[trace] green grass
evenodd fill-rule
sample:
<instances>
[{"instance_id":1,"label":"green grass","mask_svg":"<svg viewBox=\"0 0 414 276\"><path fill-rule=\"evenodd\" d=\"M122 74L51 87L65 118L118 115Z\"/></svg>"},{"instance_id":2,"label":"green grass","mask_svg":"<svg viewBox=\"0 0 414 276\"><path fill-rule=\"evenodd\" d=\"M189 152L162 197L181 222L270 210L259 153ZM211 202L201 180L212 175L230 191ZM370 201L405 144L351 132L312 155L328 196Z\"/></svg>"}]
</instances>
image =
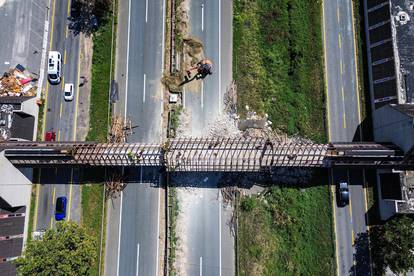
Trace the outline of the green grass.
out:
<instances>
[{"instance_id":1,"label":"green grass","mask_svg":"<svg viewBox=\"0 0 414 276\"><path fill-rule=\"evenodd\" d=\"M324 182L311 183L320 186L310 186L305 189L271 187L263 196L243 197L241 200L238 227L238 267L239 275L334 275L335 268L334 263L334 244L332 232L333 223L331 205L329 200L330 194L328 186L324 185L328 182L326 175L320 180Z\"/></svg>"},{"instance_id":2,"label":"green grass","mask_svg":"<svg viewBox=\"0 0 414 276\"><path fill-rule=\"evenodd\" d=\"M325 141L325 127L323 118L325 113L324 92L323 56L321 32L321 0L234 0L234 20L233 71L238 90L238 100L239 112L244 115L246 105L261 114L267 113L274 126L290 135L298 134L320 142Z\"/></svg>"},{"instance_id":3,"label":"green grass","mask_svg":"<svg viewBox=\"0 0 414 276\"><path fill-rule=\"evenodd\" d=\"M326 142L323 55L321 28L322 8L320 0L234 0L234 11L233 72L237 86L239 112L243 117L246 113L245 105L260 114L267 113L275 128L291 135L297 134L319 142ZM276 187L269 188L265 196L242 197L240 203L236 208L238 214L237 253L237 270L240 275L333 275L335 270L335 254L331 198L326 172L317 172L309 185L300 188Z\"/></svg>"},{"instance_id":4,"label":"green grass","mask_svg":"<svg viewBox=\"0 0 414 276\"><path fill-rule=\"evenodd\" d=\"M94 184L92 185L86 185L82 187L82 224L86 229L88 233L94 238L97 245L98 245L96 249L97 259L90 271L90 275L98 275L99 267L99 258L101 247L100 249L101 227L102 219L104 214L102 212L103 197L103 193L104 185Z\"/></svg>"},{"instance_id":5,"label":"green grass","mask_svg":"<svg viewBox=\"0 0 414 276\"><path fill-rule=\"evenodd\" d=\"M90 108L90 122L89 131L86 140L89 141L106 142L110 119L109 96L109 91L111 66L113 71L114 55L111 59L112 25L112 9L108 13L106 20L101 20L102 24L98 32L94 34L93 41L92 74L92 84ZM105 238L105 227L103 227L103 233L101 233L102 227L102 221L106 216L106 209L103 211L102 207L104 202L104 184L95 184L93 185L86 185L82 187L82 223L90 234L96 239L97 244L100 245L101 237ZM97 259L91 269L90 275L98 275L99 271L99 257L101 252L103 257L105 245L103 240L102 247L97 246ZM116 27L117 20L115 16L114 21L114 30ZM103 264L101 264L101 271L103 271ZM117 1L114 6L117 7Z\"/></svg>"},{"instance_id":6,"label":"green grass","mask_svg":"<svg viewBox=\"0 0 414 276\"><path fill-rule=\"evenodd\" d=\"M111 52L112 30L112 20L105 20L103 26L102 24L98 32L94 34L93 41L92 75L92 85L90 105L90 122L89 131L86 140L89 141L106 142L107 138L109 118L108 114L109 94L111 63Z\"/></svg>"},{"instance_id":7,"label":"green grass","mask_svg":"<svg viewBox=\"0 0 414 276\"><path fill-rule=\"evenodd\" d=\"M175 266L174 265L176 257L176 251L178 238L176 233L177 221L177 217L179 213L179 205L175 188L170 186L169 191L169 209L168 207L169 215L169 247L168 266L169 270L168 275L175 276L176 274Z\"/></svg>"},{"instance_id":8,"label":"green grass","mask_svg":"<svg viewBox=\"0 0 414 276\"><path fill-rule=\"evenodd\" d=\"M43 103L40 106L39 104L38 120L37 137L37 141L42 141L43 137L42 138L43 130L43 121L45 117L45 106L44 99L41 99Z\"/></svg>"}]
</instances>

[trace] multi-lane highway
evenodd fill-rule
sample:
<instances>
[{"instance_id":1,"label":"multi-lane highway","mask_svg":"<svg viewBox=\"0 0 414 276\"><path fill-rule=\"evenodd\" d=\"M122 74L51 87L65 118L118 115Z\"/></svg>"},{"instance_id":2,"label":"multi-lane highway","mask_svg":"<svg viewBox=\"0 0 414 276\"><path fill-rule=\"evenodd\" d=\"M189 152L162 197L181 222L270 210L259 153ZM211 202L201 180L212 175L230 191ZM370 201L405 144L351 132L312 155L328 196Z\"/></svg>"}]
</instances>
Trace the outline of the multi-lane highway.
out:
<instances>
[{"instance_id":1,"label":"multi-lane highway","mask_svg":"<svg viewBox=\"0 0 414 276\"><path fill-rule=\"evenodd\" d=\"M56 133L56 140L61 141L74 141L76 136L76 126L78 105L79 85L79 61L80 57L79 44L79 36L75 36L68 28L68 18L70 14L71 0L50 0L50 16L49 20L50 24L49 28L50 32L48 51L59 51L62 56L62 79L60 84L54 85L50 84L47 80L47 67L45 69L45 81L44 83L46 115L43 121L43 132L52 131ZM67 185L77 181L79 171L65 168L58 169L42 169L40 172L40 184L36 199L35 230L51 228L55 223L53 215L54 215L55 202L57 197L64 196L68 199L67 216L68 219L80 222L80 186L76 185ZM63 97L64 83L74 83L74 101L65 101Z\"/></svg>"},{"instance_id":2,"label":"multi-lane highway","mask_svg":"<svg viewBox=\"0 0 414 276\"><path fill-rule=\"evenodd\" d=\"M327 98L328 137L331 142L339 141L343 142L363 140L359 129L361 122L360 100L358 86L355 35L353 21L353 5L351 0L339 0L329 1L325 0L323 4L324 34ZM334 198L333 208L335 221L337 266L339 275L368 275L370 270L369 253L364 247L364 252L356 252L355 241L358 237L366 237L367 229L366 215L367 209L364 184L365 176L363 170L336 170L330 172L330 176ZM335 187L339 181L347 181L350 186L350 205L345 207L338 207L336 202ZM356 256L361 256L364 260L357 259Z\"/></svg>"},{"instance_id":3,"label":"multi-lane highway","mask_svg":"<svg viewBox=\"0 0 414 276\"><path fill-rule=\"evenodd\" d=\"M142 0L121 0L119 4L119 23L117 33L118 48L116 54L117 60L115 78L119 86L119 102L115 104L115 115L122 116L130 119L134 127L134 133L126 138L128 142L160 142L164 134L162 125L163 103L163 88L161 82L163 67L165 15L165 0L150 1ZM106 265L105 270L105 275L159 275L160 261L160 220L161 210L160 201L161 195L159 171L132 171L128 174L134 177L123 192L120 199L109 203L109 210L108 217L112 225L108 225Z\"/></svg>"},{"instance_id":4,"label":"multi-lane highway","mask_svg":"<svg viewBox=\"0 0 414 276\"><path fill-rule=\"evenodd\" d=\"M182 257L177 258L178 265L185 275L234 275L234 240L230 232L229 222L232 210L224 208L218 184L219 175L209 175L194 183L180 183L184 185L196 186L196 191L189 193L184 190L178 189L178 198L182 201L179 205L181 214L186 217L186 232L180 234L186 236L181 238L186 241L180 245L186 254ZM189 114L189 131L193 137L200 137L208 135L208 127L216 121L223 110L223 95L232 79L232 0L219 1L193 0L190 4L189 14L191 35L201 40L204 46L204 56L213 61L214 74L208 76L197 85L192 85L184 89L183 103L185 112Z\"/></svg>"}]
</instances>

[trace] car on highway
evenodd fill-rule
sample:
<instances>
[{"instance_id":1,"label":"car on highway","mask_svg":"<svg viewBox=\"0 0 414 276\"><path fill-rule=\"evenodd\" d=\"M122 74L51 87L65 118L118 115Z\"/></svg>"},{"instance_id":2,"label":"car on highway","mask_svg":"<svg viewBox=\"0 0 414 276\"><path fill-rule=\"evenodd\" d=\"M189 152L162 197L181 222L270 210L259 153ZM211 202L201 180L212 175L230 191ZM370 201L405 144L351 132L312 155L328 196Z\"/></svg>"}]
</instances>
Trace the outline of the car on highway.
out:
<instances>
[{"instance_id":1,"label":"car on highway","mask_svg":"<svg viewBox=\"0 0 414 276\"><path fill-rule=\"evenodd\" d=\"M56 132L52 131L49 131L45 133L45 141L56 141Z\"/></svg>"},{"instance_id":2,"label":"car on highway","mask_svg":"<svg viewBox=\"0 0 414 276\"><path fill-rule=\"evenodd\" d=\"M337 187L338 188L337 192L337 196L338 206L343 207L349 204L349 194L348 183L344 181L340 181Z\"/></svg>"},{"instance_id":3,"label":"car on highway","mask_svg":"<svg viewBox=\"0 0 414 276\"><path fill-rule=\"evenodd\" d=\"M47 74L48 72L48 78L51 84L59 84L61 80L61 62L62 64L61 54L57 51L51 51L49 52L48 61L48 69Z\"/></svg>"},{"instance_id":4,"label":"car on highway","mask_svg":"<svg viewBox=\"0 0 414 276\"><path fill-rule=\"evenodd\" d=\"M74 87L73 83L66 83L64 87L64 97L65 101L72 101L74 98Z\"/></svg>"},{"instance_id":5,"label":"car on highway","mask_svg":"<svg viewBox=\"0 0 414 276\"><path fill-rule=\"evenodd\" d=\"M66 197L62 196L63 197L59 197L56 199L55 212L55 220L58 221L64 220L66 216L66 211L67 201Z\"/></svg>"}]
</instances>

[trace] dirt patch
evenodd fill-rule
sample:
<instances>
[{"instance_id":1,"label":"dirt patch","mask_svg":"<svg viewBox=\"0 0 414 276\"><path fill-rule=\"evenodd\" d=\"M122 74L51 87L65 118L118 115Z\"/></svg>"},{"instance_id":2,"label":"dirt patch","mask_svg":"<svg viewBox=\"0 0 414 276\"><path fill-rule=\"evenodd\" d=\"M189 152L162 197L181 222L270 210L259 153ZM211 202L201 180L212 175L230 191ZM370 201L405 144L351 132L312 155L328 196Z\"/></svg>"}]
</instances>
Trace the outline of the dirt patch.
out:
<instances>
[{"instance_id":1,"label":"dirt patch","mask_svg":"<svg viewBox=\"0 0 414 276\"><path fill-rule=\"evenodd\" d=\"M85 140L89 130L89 119L90 97L91 91L92 69L93 42L92 37L86 37L80 33L80 75L82 79L87 80L82 87L78 87L79 99L78 104L76 140L83 141ZM82 80L77 80L80 82Z\"/></svg>"}]
</instances>

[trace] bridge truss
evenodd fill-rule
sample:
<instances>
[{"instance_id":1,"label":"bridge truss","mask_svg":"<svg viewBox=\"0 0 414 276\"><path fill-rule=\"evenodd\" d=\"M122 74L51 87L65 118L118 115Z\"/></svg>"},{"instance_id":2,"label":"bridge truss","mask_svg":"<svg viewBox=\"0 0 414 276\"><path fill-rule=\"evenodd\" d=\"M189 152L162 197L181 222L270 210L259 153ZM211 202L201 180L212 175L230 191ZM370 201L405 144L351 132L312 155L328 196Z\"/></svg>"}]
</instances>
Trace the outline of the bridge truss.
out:
<instances>
[{"instance_id":1,"label":"bridge truss","mask_svg":"<svg viewBox=\"0 0 414 276\"><path fill-rule=\"evenodd\" d=\"M215 139L172 139L160 144L117 143L65 142L6 142L0 143L0 151L3 150L6 157L14 164L20 166L57 166L62 165L85 166L142 166L165 167L167 171L215 171L238 172L254 172L266 170L276 167L353 167L398 168L402 169L414 168L414 158L405 156L396 146L389 144L367 143L350 143L316 144L305 142L292 143L259 138Z\"/></svg>"}]
</instances>

